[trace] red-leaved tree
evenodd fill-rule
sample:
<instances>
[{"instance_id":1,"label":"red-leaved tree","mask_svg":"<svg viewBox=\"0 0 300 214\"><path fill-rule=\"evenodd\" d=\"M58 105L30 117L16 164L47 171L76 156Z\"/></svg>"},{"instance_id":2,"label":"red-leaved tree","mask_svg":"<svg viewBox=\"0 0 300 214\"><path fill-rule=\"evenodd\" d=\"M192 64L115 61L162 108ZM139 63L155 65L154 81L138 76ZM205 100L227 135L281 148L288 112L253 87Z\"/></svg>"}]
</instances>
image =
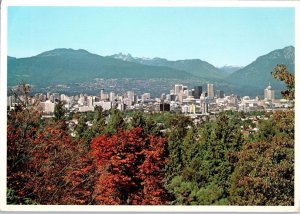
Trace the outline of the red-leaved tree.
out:
<instances>
[{"instance_id":1,"label":"red-leaved tree","mask_svg":"<svg viewBox=\"0 0 300 214\"><path fill-rule=\"evenodd\" d=\"M152 205L165 204L169 201L169 196L163 185L163 178L164 168L166 161L166 141L162 138L151 136L143 136L141 127L126 131L120 130L115 134L111 136L103 135L92 140L91 149L96 169L99 175L95 182L94 191L94 203L98 204L123 205L127 204L144 205Z\"/></svg>"},{"instance_id":2,"label":"red-leaved tree","mask_svg":"<svg viewBox=\"0 0 300 214\"><path fill-rule=\"evenodd\" d=\"M93 182L93 164L90 158L86 154L80 142L73 141L69 135L59 127L51 125L38 132L32 143L35 145L30 159L31 173L32 176L30 180L26 185L33 190L35 202L36 201L41 204L87 204L91 203L92 188Z\"/></svg>"}]
</instances>

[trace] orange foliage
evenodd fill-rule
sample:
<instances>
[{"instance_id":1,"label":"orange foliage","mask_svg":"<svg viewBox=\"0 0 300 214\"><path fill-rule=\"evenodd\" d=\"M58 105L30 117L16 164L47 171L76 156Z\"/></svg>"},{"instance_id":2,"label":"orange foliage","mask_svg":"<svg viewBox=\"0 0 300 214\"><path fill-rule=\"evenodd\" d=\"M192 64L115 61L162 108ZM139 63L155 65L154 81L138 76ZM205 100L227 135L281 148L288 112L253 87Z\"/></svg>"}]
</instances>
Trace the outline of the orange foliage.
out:
<instances>
[{"instance_id":1,"label":"orange foliage","mask_svg":"<svg viewBox=\"0 0 300 214\"><path fill-rule=\"evenodd\" d=\"M94 139L91 144L91 149L97 171L99 176L95 183L94 198L96 204L109 204L113 205L122 204L137 204L141 205L152 204L166 204L168 200L168 195L163 186L163 170L166 162L165 157L165 139L152 136L143 137L141 128L137 128L127 131L117 130L119 132L111 137L104 135Z\"/></svg>"}]
</instances>

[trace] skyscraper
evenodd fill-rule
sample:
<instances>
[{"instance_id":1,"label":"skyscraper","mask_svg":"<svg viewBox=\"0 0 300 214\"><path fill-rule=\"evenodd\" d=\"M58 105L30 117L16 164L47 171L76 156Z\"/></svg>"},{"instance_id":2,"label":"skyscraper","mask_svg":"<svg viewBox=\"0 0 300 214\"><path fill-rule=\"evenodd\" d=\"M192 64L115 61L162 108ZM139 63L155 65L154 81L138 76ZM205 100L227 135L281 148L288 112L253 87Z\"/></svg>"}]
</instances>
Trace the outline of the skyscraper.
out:
<instances>
[{"instance_id":1,"label":"skyscraper","mask_svg":"<svg viewBox=\"0 0 300 214\"><path fill-rule=\"evenodd\" d=\"M103 87L100 91L100 99L103 100L104 98L104 91Z\"/></svg>"},{"instance_id":2,"label":"skyscraper","mask_svg":"<svg viewBox=\"0 0 300 214\"><path fill-rule=\"evenodd\" d=\"M202 86L194 86L193 94L192 95L195 99L199 99L202 93Z\"/></svg>"},{"instance_id":3,"label":"skyscraper","mask_svg":"<svg viewBox=\"0 0 300 214\"><path fill-rule=\"evenodd\" d=\"M215 94L217 98L224 98L224 91L218 90L217 89Z\"/></svg>"},{"instance_id":4,"label":"skyscraper","mask_svg":"<svg viewBox=\"0 0 300 214\"><path fill-rule=\"evenodd\" d=\"M276 91L272 90L271 84L270 86L270 82L269 85L264 91L264 98L267 100L271 100L275 99L275 92Z\"/></svg>"},{"instance_id":5,"label":"skyscraper","mask_svg":"<svg viewBox=\"0 0 300 214\"><path fill-rule=\"evenodd\" d=\"M207 87L208 98L213 98L214 96L213 84L209 84L208 82Z\"/></svg>"},{"instance_id":6,"label":"skyscraper","mask_svg":"<svg viewBox=\"0 0 300 214\"><path fill-rule=\"evenodd\" d=\"M174 90L175 94L175 95L179 95L183 90L183 85L181 84L175 84L175 92Z\"/></svg>"}]
</instances>

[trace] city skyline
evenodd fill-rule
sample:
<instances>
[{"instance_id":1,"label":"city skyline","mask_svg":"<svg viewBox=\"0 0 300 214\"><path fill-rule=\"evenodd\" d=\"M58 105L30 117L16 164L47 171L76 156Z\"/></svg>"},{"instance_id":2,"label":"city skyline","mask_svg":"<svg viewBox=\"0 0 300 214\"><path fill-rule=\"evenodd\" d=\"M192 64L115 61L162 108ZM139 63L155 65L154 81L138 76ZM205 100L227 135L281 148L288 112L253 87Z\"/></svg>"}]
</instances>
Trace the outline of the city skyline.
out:
<instances>
[{"instance_id":1,"label":"city skyline","mask_svg":"<svg viewBox=\"0 0 300 214\"><path fill-rule=\"evenodd\" d=\"M199 7L189 8L185 7L175 8L170 7L162 8L157 7L153 8L115 7L9 7L8 8L8 56L25 57L36 55L44 51L64 47L62 48L86 49L94 53L105 56L115 54L120 52L139 57L159 57L171 60L199 58L216 66L231 65L244 66L254 61L256 57L272 50L295 44L295 37L294 20L295 12L294 8L207 8Z\"/></svg>"}]
</instances>

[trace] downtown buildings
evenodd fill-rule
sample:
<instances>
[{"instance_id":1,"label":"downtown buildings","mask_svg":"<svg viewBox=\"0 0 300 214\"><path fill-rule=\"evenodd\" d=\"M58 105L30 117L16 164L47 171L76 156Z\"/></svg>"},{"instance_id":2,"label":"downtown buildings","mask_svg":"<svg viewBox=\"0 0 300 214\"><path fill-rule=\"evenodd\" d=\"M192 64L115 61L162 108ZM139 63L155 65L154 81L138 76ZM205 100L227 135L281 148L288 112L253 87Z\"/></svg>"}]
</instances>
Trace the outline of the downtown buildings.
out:
<instances>
[{"instance_id":1,"label":"downtown buildings","mask_svg":"<svg viewBox=\"0 0 300 214\"><path fill-rule=\"evenodd\" d=\"M106 92L105 89L100 89L99 96L92 96L85 94L81 94L73 96L69 96L62 94L49 92L46 94L39 93L29 98L31 104L36 103L40 111L47 115L52 115L54 111L56 103L59 101L63 102L65 109L70 112L83 112L94 111L97 106L101 106L103 110L109 110L114 107L122 111L128 111L138 109L147 112L160 112L165 111L180 112L195 117L203 115L216 114L223 111L262 111L279 108L287 108L290 104L286 99L276 100L275 97L275 92L270 85L264 90L264 99L257 96L254 100L248 96L240 97L233 94L227 95L221 90L214 90L214 85L208 82L206 89L202 86L195 86L190 89L186 86L182 84L175 84L173 89L171 89L169 93L163 93L159 98L152 98L149 92L144 93L138 96L134 91L128 91L120 95L112 91ZM17 103L17 99L13 96L8 96L7 101L7 105L11 110Z\"/></svg>"}]
</instances>

